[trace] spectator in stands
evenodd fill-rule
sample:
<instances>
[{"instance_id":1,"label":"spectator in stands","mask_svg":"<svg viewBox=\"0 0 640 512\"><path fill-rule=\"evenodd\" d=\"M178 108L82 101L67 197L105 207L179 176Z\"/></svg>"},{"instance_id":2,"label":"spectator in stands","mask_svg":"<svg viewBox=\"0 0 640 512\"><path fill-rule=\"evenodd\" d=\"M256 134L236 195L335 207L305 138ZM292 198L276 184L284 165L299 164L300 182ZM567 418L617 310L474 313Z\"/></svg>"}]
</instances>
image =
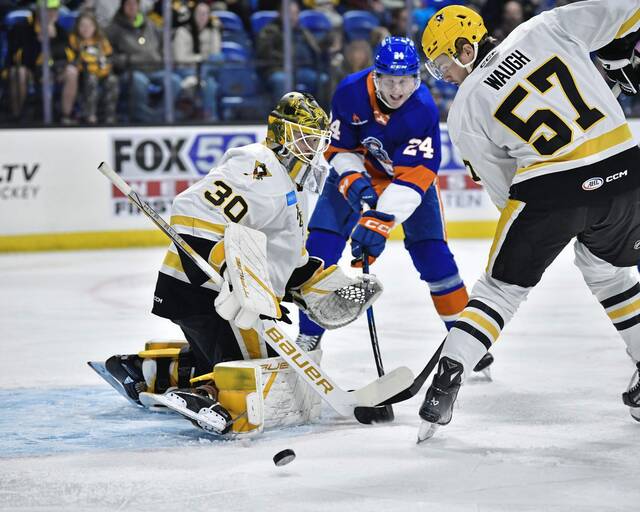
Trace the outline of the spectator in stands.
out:
<instances>
[{"instance_id":1,"label":"spectator in stands","mask_svg":"<svg viewBox=\"0 0 640 512\"><path fill-rule=\"evenodd\" d=\"M292 46L294 73L295 77L294 87L310 93L317 97L323 92L329 77L322 69L327 67L324 48L312 33L299 24L299 14L300 8L297 2L292 0L290 4L290 16L292 32ZM281 9L281 16L277 19L263 28L258 35L256 45L256 51L258 63L268 83L272 96L272 100L275 104L285 93L285 84L283 38L282 13Z\"/></svg>"},{"instance_id":2,"label":"spectator in stands","mask_svg":"<svg viewBox=\"0 0 640 512\"><path fill-rule=\"evenodd\" d=\"M390 35L389 29L383 26L374 27L371 31L369 43L372 49L376 49L384 39Z\"/></svg>"},{"instance_id":3,"label":"spectator in stands","mask_svg":"<svg viewBox=\"0 0 640 512\"><path fill-rule=\"evenodd\" d=\"M115 124L119 86L117 77L112 73L112 66L111 62L112 48L108 40L104 35L94 15L86 11L78 17L73 31L70 35L66 52L69 65L66 71L62 96L62 124L71 124L71 116L79 85L82 91L81 95L82 115L85 121L90 124L96 124L98 120L97 114L99 101L104 109L104 121L108 124Z\"/></svg>"},{"instance_id":4,"label":"spectator in stands","mask_svg":"<svg viewBox=\"0 0 640 512\"><path fill-rule=\"evenodd\" d=\"M346 45L343 53L344 57L337 68L333 70L332 77L331 90L334 90L340 81L347 76L351 74L371 66L373 63L372 48L366 40L354 40Z\"/></svg>"},{"instance_id":5,"label":"spectator in stands","mask_svg":"<svg viewBox=\"0 0 640 512\"><path fill-rule=\"evenodd\" d=\"M217 68L216 64L221 58L221 26L219 21L211 16L211 9L208 3L201 0L195 6L189 25L180 27L176 30L173 42L174 58L179 73L183 78L192 77L195 84L201 81L204 85L201 92L204 116L206 120L213 121L218 120L217 95L218 85L215 78ZM183 79L183 88L186 83Z\"/></svg>"},{"instance_id":6,"label":"spectator in stands","mask_svg":"<svg viewBox=\"0 0 640 512\"><path fill-rule=\"evenodd\" d=\"M115 15L119 8L119 3L115 0L84 0L82 7L83 12L88 10L94 13L100 27L106 29L111 23ZM140 8L143 13L149 12L154 6L155 0L141 0L140 4Z\"/></svg>"},{"instance_id":7,"label":"spectator in stands","mask_svg":"<svg viewBox=\"0 0 640 512\"><path fill-rule=\"evenodd\" d=\"M164 86L164 79L163 60L161 50L161 36L156 26L148 21L140 9L139 0L121 0L120 7L107 31L108 38L114 47L114 63L118 70L130 73L130 80L126 80L130 85L130 103L133 107L133 121L156 122L162 120L162 108L155 109L151 107L149 86L153 85L158 86ZM176 73L172 73L170 78L171 82L171 91L164 91L165 94L170 94L173 103L180 93L181 78Z\"/></svg>"},{"instance_id":8,"label":"spectator in stands","mask_svg":"<svg viewBox=\"0 0 640 512\"><path fill-rule=\"evenodd\" d=\"M518 0L510 0L506 2L505 1L502 12L502 22L492 34L500 41L504 40L514 29L524 21L524 11L522 3Z\"/></svg>"},{"instance_id":9,"label":"spectator in stands","mask_svg":"<svg viewBox=\"0 0 640 512\"><path fill-rule=\"evenodd\" d=\"M64 70L66 62L65 48L67 43L67 36L64 30L58 23L60 0L39 0L28 22L16 25L8 35L9 79L9 91L11 114L13 118L17 120L21 117L28 90L29 82L34 81L39 84L41 80L42 62L42 46L43 30L40 15L42 3L46 1L47 13L47 32L49 37L52 80L58 83L64 79Z\"/></svg>"},{"instance_id":10,"label":"spectator in stands","mask_svg":"<svg viewBox=\"0 0 640 512\"><path fill-rule=\"evenodd\" d=\"M405 37L413 37L413 32L409 17L409 13L406 7L390 10L391 22L389 26L389 31L392 36Z\"/></svg>"}]
</instances>

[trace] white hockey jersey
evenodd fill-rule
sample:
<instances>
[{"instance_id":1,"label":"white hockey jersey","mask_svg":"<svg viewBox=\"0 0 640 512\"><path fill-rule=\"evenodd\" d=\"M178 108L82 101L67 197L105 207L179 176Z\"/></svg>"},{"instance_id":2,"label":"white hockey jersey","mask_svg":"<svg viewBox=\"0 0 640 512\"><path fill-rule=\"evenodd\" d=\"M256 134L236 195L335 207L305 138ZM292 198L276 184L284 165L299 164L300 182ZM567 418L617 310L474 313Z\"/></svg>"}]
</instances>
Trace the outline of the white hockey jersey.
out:
<instances>
[{"instance_id":1,"label":"white hockey jersey","mask_svg":"<svg viewBox=\"0 0 640 512\"><path fill-rule=\"evenodd\" d=\"M285 286L294 269L305 264L309 258L304 246L306 236L305 199L304 193L299 193L286 170L271 150L261 143L256 143L247 146L231 149L226 152L217 166L210 171L208 175L177 196L173 202L170 224L180 233L217 242L223 238L225 225L234 222L263 232L267 238L267 254L270 277L276 295L282 297L285 292ZM161 272L184 282L189 282L183 269L176 247L172 244L161 268ZM207 281L202 286L215 290L212 281ZM213 249L209 261L215 265Z\"/></svg>"},{"instance_id":2,"label":"white hockey jersey","mask_svg":"<svg viewBox=\"0 0 640 512\"><path fill-rule=\"evenodd\" d=\"M620 106L588 54L640 28L640 0L585 0L540 14L517 28L479 63L461 85L449 112L448 123L450 137L460 152L470 172L480 177L493 202L502 210L509 197L526 201L550 198L586 201L638 186L640 172L629 164L637 165L640 154Z\"/></svg>"}]
</instances>

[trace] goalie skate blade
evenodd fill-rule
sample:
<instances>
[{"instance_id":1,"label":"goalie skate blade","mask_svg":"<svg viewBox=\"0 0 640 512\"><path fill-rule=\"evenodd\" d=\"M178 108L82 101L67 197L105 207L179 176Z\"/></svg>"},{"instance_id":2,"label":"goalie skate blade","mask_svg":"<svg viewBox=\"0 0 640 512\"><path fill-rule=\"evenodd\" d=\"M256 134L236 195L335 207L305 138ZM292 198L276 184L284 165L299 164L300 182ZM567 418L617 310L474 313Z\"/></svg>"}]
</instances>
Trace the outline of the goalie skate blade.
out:
<instances>
[{"instance_id":1,"label":"goalie skate blade","mask_svg":"<svg viewBox=\"0 0 640 512\"><path fill-rule=\"evenodd\" d=\"M194 420L197 424L198 427L208 434L222 438L226 437L220 433L220 426L218 422L211 422L207 416L203 414L197 413L183 406L179 401L171 399L170 395L166 395L142 392L140 395L142 400L143 400L147 403L153 402L159 405L162 405L190 420Z\"/></svg>"},{"instance_id":2,"label":"goalie skate blade","mask_svg":"<svg viewBox=\"0 0 640 512\"><path fill-rule=\"evenodd\" d=\"M126 399L132 404L139 408L145 407L141 403L134 400L129 396L123 387L122 384L109 373L106 368L104 362L90 361L86 363L101 377L111 386L122 396Z\"/></svg>"},{"instance_id":3,"label":"goalie skate blade","mask_svg":"<svg viewBox=\"0 0 640 512\"><path fill-rule=\"evenodd\" d=\"M415 444L420 444L425 441L431 438L439 428L439 424L422 421L421 425L420 425L417 438L417 443Z\"/></svg>"},{"instance_id":4,"label":"goalie skate blade","mask_svg":"<svg viewBox=\"0 0 640 512\"><path fill-rule=\"evenodd\" d=\"M354 415L358 422L364 424L386 423L394 421L394 413L391 406L379 406L375 407L356 407L354 410Z\"/></svg>"}]
</instances>

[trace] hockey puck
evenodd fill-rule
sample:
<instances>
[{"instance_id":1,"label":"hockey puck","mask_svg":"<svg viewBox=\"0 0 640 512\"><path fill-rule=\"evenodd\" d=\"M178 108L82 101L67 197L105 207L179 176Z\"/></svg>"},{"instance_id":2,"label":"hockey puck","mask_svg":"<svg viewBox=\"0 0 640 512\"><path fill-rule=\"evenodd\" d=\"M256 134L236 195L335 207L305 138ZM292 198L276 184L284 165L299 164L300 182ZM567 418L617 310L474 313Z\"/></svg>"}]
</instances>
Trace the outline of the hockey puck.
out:
<instances>
[{"instance_id":1,"label":"hockey puck","mask_svg":"<svg viewBox=\"0 0 640 512\"><path fill-rule=\"evenodd\" d=\"M293 461L296 457L295 452L291 449L286 449L279 452L273 456L273 461L276 466L283 466Z\"/></svg>"}]
</instances>

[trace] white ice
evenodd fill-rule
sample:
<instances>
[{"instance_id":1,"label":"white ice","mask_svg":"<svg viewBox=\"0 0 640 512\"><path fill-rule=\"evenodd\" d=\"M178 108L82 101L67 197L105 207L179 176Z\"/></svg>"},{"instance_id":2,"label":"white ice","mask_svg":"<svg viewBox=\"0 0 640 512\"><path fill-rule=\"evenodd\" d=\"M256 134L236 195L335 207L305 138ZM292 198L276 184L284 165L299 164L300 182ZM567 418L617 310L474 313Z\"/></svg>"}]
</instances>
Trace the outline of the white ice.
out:
<instances>
[{"instance_id":1,"label":"white ice","mask_svg":"<svg viewBox=\"0 0 640 512\"><path fill-rule=\"evenodd\" d=\"M149 313L155 278L164 249L149 249L0 255L0 510L33 510L232 511L239 510L322 511L418 510L443 512L596 511L635 511L640 509L640 424L632 420L620 397L633 371L621 340L572 263L572 250L561 253L495 346L494 382L469 381L462 389L452 423L423 445L415 445L422 394L395 407L396 419L393 424L369 426L338 417L325 407L321 423L265 434L260 438L238 442L212 440L183 419L134 409L86 366L86 361L139 350L146 339L180 337L179 329ZM444 330L402 244L392 242L373 268L385 284L385 292L374 308L385 368L407 365L417 374L443 338ZM365 318L324 338L324 366L344 388L361 386L376 376ZM489 241L455 241L451 243L466 284L472 285L485 264ZM285 467L276 468L270 458L285 447L294 449L298 458Z\"/></svg>"}]
</instances>

